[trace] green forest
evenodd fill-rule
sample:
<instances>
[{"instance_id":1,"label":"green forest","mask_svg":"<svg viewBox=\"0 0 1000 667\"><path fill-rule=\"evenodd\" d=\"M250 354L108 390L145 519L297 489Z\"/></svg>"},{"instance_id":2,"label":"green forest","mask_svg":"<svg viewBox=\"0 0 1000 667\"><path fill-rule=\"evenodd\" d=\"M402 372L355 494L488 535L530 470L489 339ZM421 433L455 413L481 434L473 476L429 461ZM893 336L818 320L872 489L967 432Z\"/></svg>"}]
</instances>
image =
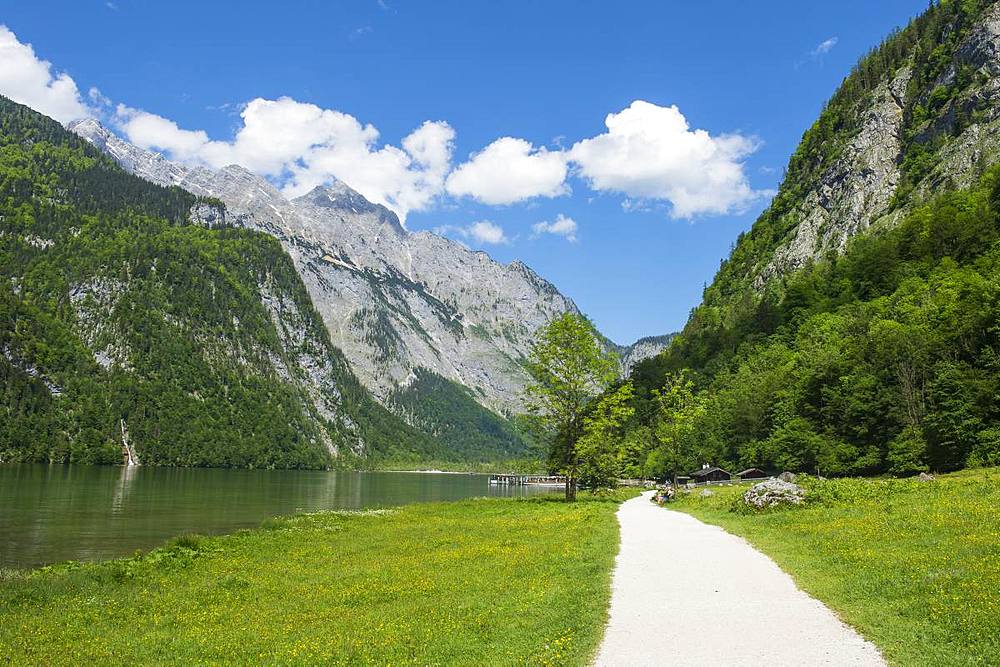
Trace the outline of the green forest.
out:
<instances>
[{"instance_id":1,"label":"green forest","mask_svg":"<svg viewBox=\"0 0 1000 667\"><path fill-rule=\"evenodd\" d=\"M211 229L189 222L190 209L200 200L178 188L161 188L125 172L108 158L49 118L0 97L0 461L121 463L121 419L144 465L270 467L323 467L377 462L379 458L403 453L451 460L448 447L404 423L376 403L352 375L339 351L333 345L292 263L272 236L223 225ZM304 353L329 365L323 391L341 408L335 416L318 414L294 357ZM262 291L279 304L282 319L277 323L262 303ZM282 342L290 325L305 333L292 347ZM221 209L219 201L199 201Z\"/></svg>"},{"instance_id":2,"label":"green forest","mask_svg":"<svg viewBox=\"0 0 1000 667\"><path fill-rule=\"evenodd\" d=\"M899 473L1000 464L1000 244L1000 170L992 169L976 189L946 194L917 209L892 231L856 238L842 255L818 261L784 279L779 289L769 290L736 336L739 344L714 354L708 363L695 364L704 353L705 337L679 338L666 354L644 364L632 375L638 397L637 420L628 437L660 444L648 451L649 474L664 474L667 468L689 469L704 460L730 466L816 472L825 475Z\"/></svg>"},{"instance_id":3,"label":"green forest","mask_svg":"<svg viewBox=\"0 0 1000 667\"><path fill-rule=\"evenodd\" d=\"M634 414L619 444L623 475L684 473L706 461L738 470L750 466L827 475L907 474L1000 464L1000 245L1000 173L982 155L974 167L979 183L961 191L936 170L943 147L984 114L983 98L972 93L984 76L959 63L951 83L941 85L943 71L955 63L955 47L989 3L970 0L937 4L871 52L845 80L792 156L780 191L750 231L741 236L681 334L663 354L638 366L632 374ZM797 204L856 131L875 88L904 65L913 68L903 105L901 179L889 210L897 212L896 225L878 225L851 240L843 252L823 254L798 270L754 285L776 249L795 232ZM916 184L934 194L917 196Z\"/></svg>"},{"instance_id":4,"label":"green forest","mask_svg":"<svg viewBox=\"0 0 1000 667\"><path fill-rule=\"evenodd\" d=\"M475 401L471 390L425 369L417 369L414 381L404 388L397 389L390 399L398 414L407 415L407 421L433 436L458 460L474 462L505 461L541 456L532 448L530 430L518 427L519 420L506 419L485 408Z\"/></svg>"}]
</instances>

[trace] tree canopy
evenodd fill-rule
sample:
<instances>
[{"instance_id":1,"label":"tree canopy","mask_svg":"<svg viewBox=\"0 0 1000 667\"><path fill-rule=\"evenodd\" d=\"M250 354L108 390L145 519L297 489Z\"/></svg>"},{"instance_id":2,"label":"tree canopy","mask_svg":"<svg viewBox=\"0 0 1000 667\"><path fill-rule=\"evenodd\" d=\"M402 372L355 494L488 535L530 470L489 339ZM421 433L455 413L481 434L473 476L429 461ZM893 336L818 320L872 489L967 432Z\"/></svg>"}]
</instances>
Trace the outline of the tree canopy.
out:
<instances>
[{"instance_id":1,"label":"tree canopy","mask_svg":"<svg viewBox=\"0 0 1000 667\"><path fill-rule=\"evenodd\" d=\"M567 499L575 499L580 463L577 445L585 430L585 417L592 402L617 378L618 362L613 353L604 349L592 324L581 316L567 312L540 329L526 365L533 381L526 387L529 409L539 417L549 444L549 459L551 468L567 477L566 492Z\"/></svg>"}]
</instances>

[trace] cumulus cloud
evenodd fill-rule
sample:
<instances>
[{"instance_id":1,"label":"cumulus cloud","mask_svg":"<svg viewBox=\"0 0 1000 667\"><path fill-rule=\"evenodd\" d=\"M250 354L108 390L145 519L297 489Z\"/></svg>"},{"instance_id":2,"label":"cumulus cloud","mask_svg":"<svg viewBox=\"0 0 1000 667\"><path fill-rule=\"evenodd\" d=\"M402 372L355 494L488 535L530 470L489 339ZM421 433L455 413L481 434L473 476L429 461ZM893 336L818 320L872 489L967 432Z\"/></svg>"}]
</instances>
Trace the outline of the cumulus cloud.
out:
<instances>
[{"instance_id":1,"label":"cumulus cloud","mask_svg":"<svg viewBox=\"0 0 1000 667\"><path fill-rule=\"evenodd\" d=\"M757 149L760 144L754 139L737 134L711 135L705 130L692 130L677 106L663 107L639 100L618 113L610 113L605 120L608 132L577 142L568 153L578 172L594 190L621 193L631 198L668 201L673 217L688 218L703 214L722 214L741 210L763 194L752 189L744 172L743 160Z\"/></svg>"},{"instance_id":2,"label":"cumulus cloud","mask_svg":"<svg viewBox=\"0 0 1000 667\"><path fill-rule=\"evenodd\" d=\"M447 179L446 186L448 192L455 196L468 196L488 205L505 205L536 197L554 197L568 193L568 188L565 183L567 172L566 155L560 151L549 151L543 147L536 148L527 140L511 137L501 137L455 169Z\"/></svg>"},{"instance_id":3,"label":"cumulus cloud","mask_svg":"<svg viewBox=\"0 0 1000 667\"><path fill-rule=\"evenodd\" d=\"M437 227L433 230L435 234L456 236L477 242L482 245L504 245L509 244L511 240L500 225L485 220L471 223L467 226L446 225Z\"/></svg>"},{"instance_id":4,"label":"cumulus cloud","mask_svg":"<svg viewBox=\"0 0 1000 667\"><path fill-rule=\"evenodd\" d=\"M0 25L0 93L17 102L28 106L63 123L91 115L91 111L82 100L75 81L65 72L54 72L50 63L37 57L32 46L26 43L21 43L13 32L4 25Z\"/></svg>"},{"instance_id":5,"label":"cumulus cloud","mask_svg":"<svg viewBox=\"0 0 1000 667\"><path fill-rule=\"evenodd\" d=\"M827 53L833 49L838 42L838 37L834 36L825 40L816 46L810 53L811 56L816 57Z\"/></svg>"},{"instance_id":6,"label":"cumulus cloud","mask_svg":"<svg viewBox=\"0 0 1000 667\"><path fill-rule=\"evenodd\" d=\"M401 147L389 145L378 146L379 131L370 124L363 124L351 115L284 97L276 100L254 99L245 106L240 115L243 122L232 141L211 140L204 131L181 129L172 121L145 111L119 106L116 116L118 126L130 141L142 147L162 151L178 161L217 168L235 163L282 182L286 194L295 197L335 178L344 181L371 201L385 205L396 212L403 221L410 211L424 209L442 192L446 175L450 169L454 130L445 122L426 122L402 140Z\"/></svg>"},{"instance_id":7,"label":"cumulus cloud","mask_svg":"<svg viewBox=\"0 0 1000 667\"><path fill-rule=\"evenodd\" d=\"M744 161L759 145L755 139L738 134L711 135L706 130L692 129L676 106L662 107L639 100L619 112L606 115L606 133L578 141L569 149L550 150L514 136L498 138L452 171L455 131L445 121L426 121L396 145L381 143L378 130L351 115L287 97L251 100L240 109L241 125L230 140L215 140L202 130L183 128L168 118L120 104L116 107L94 87L84 100L73 78L36 56L30 44L21 43L8 28L0 24L0 93L64 122L87 116L109 117L131 143L162 152L175 161L217 168L236 163L271 179L292 198L338 178L370 200L393 209L404 222L408 212L426 210L445 192L455 197L469 197L486 205L507 205L539 197L556 197L570 193L567 179L571 169L595 191L622 193L628 210L644 209L659 202L669 203L672 216L681 218L738 211L767 193L753 190L745 174ZM464 237L483 243L510 242L499 227L485 221L478 227L468 226ZM555 234L575 238L575 223L567 217L535 225L534 235ZM834 36L814 48L813 55L827 53L838 41Z\"/></svg>"},{"instance_id":8,"label":"cumulus cloud","mask_svg":"<svg viewBox=\"0 0 1000 667\"><path fill-rule=\"evenodd\" d=\"M503 136L451 171L455 132L448 123L427 121L396 145L379 145L379 130L347 114L285 97L276 100L254 99L241 110L242 124L231 141L212 140L204 131L182 129L174 122L151 113L119 105L116 122L129 140L142 147L163 151L176 160L217 168L234 163L275 179L289 196L297 196L334 178L344 181L370 200L388 206L404 220L409 211L426 210L443 191L457 197L467 196L487 205L505 205L537 197L555 197L570 192L566 182L569 165L595 190L625 194L629 210L645 208L644 202L669 201L674 218L739 211L763 194L750 188L742 161L758 147L758 141L738 134L712 135L703 130L692 130L676 106L662 107L641 101L606 117L608 132L576 143L569 151L550 151L522 139Z\"/></svg>"},{"instance_id":9,"label":"cumulus cloud","mask_svg":"<svg viewBox=\"0 0 1000 667\"><path fill-rule=\"evenodd\" d=\"M571 242L577 242L576 233L578 229L577 223L573 219L559 213L553 222L543 221L536 223L532 226L532 238L536 238L544 234L548 234L562 236L567 240Z\"/></svg>"},{"instance_id":10,"label":"cumulus cloud","mask_svg":"<svg viewBox=\"0 0 1000 667\"><path fill-rule=\"evenodd\" d=\"M475 241L486 244L506 244L510 242L502 228L498 225L488 221L480 221L474 223L468 227L469 236Z\"/></svg>"}]
</instances>

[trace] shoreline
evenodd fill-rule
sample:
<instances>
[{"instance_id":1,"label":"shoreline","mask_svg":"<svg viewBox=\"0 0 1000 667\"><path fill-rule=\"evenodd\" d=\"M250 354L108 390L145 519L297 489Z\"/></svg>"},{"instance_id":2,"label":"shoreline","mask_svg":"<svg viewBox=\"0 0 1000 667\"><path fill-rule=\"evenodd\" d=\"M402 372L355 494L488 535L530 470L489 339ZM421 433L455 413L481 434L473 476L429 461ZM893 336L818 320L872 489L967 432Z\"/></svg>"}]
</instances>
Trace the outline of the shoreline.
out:
<instances>
[{"instance_id":1,"label":"shoreline","mask_svg":"<svg viewBox=\"0 0 1000 667\"><path fill-rule=\"evenodd\" d=\"M217 661L219 655L238 663L326 664L338 662L452 664L458 659L479 664L586 664L602 638L618 535L615 513L622 496L610 498L584 496L575 504L478 498L407 505L387 511L327 511L267 520L259 527L215 537L181 536L145 554L91 563L74 562L6 574L0 580L0 608L4 608L6 633L0 633L0 653L17 663L65 665L86 663L179 664Z\"/></svg>"}]
</instances>

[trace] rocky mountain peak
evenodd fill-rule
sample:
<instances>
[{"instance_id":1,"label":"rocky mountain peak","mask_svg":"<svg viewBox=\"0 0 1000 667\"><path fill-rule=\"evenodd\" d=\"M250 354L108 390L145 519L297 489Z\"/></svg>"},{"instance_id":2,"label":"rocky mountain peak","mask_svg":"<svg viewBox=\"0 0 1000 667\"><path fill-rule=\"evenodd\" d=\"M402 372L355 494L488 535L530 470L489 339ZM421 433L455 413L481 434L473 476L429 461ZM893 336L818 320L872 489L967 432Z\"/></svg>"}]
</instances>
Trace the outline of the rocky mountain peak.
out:
<instances>
[{"instance_id":1,"label":"rocky mountain peak","mask_svg":"<svg viewBox=\"0 0 1000 667\"><path fill-rule=\"evenodd\" d=\"M83 118L71 122L67 127L68 130L85 139L102 151L106 149L107 143L112 135L100 122L92 118Z\"/></svg>"},{"instance_id":2,"label":"rocky mountain peak","mask_svg":"<svg viewBox=\"0 0 1000 667\"><path fill-rule=\"evenodd\" d=\"M318 186L314 188L306 194L291 200L292 204L301 211L309 211L308 218L313 219L330 228L328 232L336 235L343 241L343 234L335 229L347 224L354 227L353 234L372 240L387 232L392 235L403 237L407 235L396 214L386 207L373 203L341 181L335 179L332 183Z\"/></svg>"},{"instance_id":3,"label":"rocky mountain peak","mask_svg":"<svg viewBox=\"0 0 1000 667\"><path fill-rule=\"evenodd\" d=\"M383 207L373 204L356 191L351 188L341 181L335 180L331 183L317 186L306 194L293 200L293 202L302 201L309 201L315 206L334 209L350 211L357 214L376 211Z\"/></svg>"},{"instance_id":4,"label":"rocky mountain peak","mask_svg":"<svg viewBox=\"0 0 1000 667\"><path fill-rule=\"evenodd\" d=\"M404 229L395 214L384 206L371 202L340 180L319 186L290 201L270 181L236 165L217 170L175 164L155 153L133 146L94 123L79 123L72 128L116 159L125 169L161 185L178 185L198 195L217 197L227 205L227 222L256 229L277 237L294 262L334 342L343 351L355 374L377 398L391 408L393 395L406 389L419 370L468 388L473 399L496 412L507 413L520 410L522 390L527 378L522 363L538 328L565 311L578 312L574 303L520 261L504 264L431 232L411 233ZM199 224L216 224L208 209L197 217Z\"/></svg>"}]
</instances>

